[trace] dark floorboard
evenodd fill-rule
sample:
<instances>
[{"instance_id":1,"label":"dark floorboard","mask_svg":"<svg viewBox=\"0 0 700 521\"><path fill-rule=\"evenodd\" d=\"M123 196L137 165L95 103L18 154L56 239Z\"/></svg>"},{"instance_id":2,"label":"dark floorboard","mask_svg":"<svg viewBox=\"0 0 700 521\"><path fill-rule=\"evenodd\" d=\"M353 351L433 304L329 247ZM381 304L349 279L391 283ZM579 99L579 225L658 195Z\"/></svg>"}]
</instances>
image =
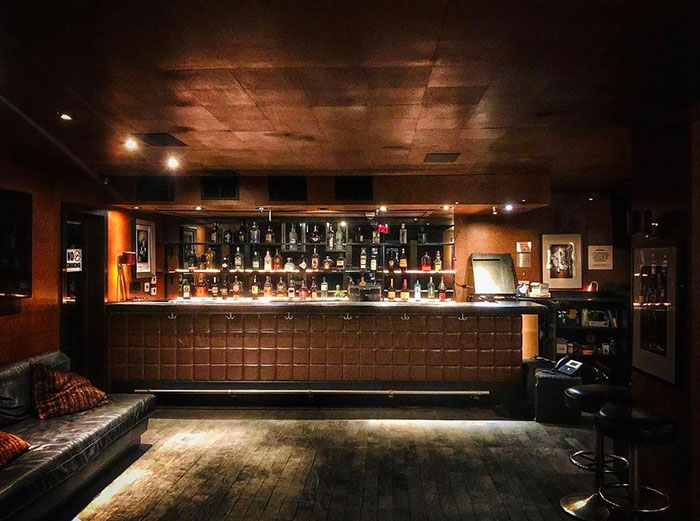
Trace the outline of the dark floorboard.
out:
<instances>
[{"instance_id":1,"label":"dark floorboard","mask_svg":"<svg viewBox=\"0 0 700 521\"><path fill-rule=\"evenodd\" d=\"M78 517L83 521L120 520L138 521L241 520L475 520L545 521L568 518L558 509L559 498L566 493L590 489L591 477L568 463L569 452L593 445L591 427L566 427L501 419L488 409L355 409L262 410L258 409L159 409L142 441L150 447L85 507Z\"/></svg>"}]
</instances>

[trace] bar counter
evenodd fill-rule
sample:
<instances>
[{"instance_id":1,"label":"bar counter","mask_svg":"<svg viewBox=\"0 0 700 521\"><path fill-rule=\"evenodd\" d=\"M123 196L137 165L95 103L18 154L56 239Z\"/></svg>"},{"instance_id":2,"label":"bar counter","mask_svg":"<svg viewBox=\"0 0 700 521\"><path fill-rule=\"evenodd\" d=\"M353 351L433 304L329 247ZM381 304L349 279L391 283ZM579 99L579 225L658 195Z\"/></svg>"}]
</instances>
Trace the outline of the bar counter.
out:
<instances>
[{"instance_id":1,"label":"bar counter","mask_svg":"<svg viewBox=\"0 0 700 521\"><path fill-rule=\"evenodd\" d=\"M300 386L322 390L343 389L380 389L390 385L395 389L444 389L488 392L496 386L521 386L524 337L530 337L528 351L537 350L546 307L530 302L465 303L457 302L367 302L329 301L317 302L205 300L198 302L179 300L164 302L120 302L107 304L109 355L112 386L120 390L139 389L162 390L187 389L195 391L244 389L252 384L261 389L294 389Z\"/></svg>"}]
</instances>

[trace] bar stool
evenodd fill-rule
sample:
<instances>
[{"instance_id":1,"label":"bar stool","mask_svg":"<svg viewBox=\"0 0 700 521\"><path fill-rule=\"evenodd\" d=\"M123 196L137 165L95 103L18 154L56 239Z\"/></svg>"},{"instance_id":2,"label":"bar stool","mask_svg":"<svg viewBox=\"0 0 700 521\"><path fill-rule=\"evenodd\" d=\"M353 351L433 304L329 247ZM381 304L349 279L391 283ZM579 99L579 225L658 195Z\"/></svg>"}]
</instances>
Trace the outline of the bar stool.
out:
<instances>
[{"instance_id":1,"label":"bar stool","mask_svg":"<svg viewBox=\"0 0 700 521\"><path fill-rule=\"evenodd\" d=\"M677 432L677 425L673 420L649 408L614 405L605 405L596 414L599 430L607 437L628 442L630 447L629 483L610 483L602 486L599 491L601 497L611 507L632 515L657 513L668 509L671 504L667 494L647 486L641 486L639 482L639 445L666 445L674 443Z\"/></svg>"},{"instance_id":2,"label":"bar stool","mask_svg":"<svg viewBox=\"0 0 700 521\"><path fill-rule=\"evenodd\" d=\"M595 441L594 450L585 450L574 452L569 459L577 467L594 473L594 483L595 487L593 492L569 494L561 498L560 503L561 508L570 515L578 519L586 521L605 521L610 515L610 511L607 505L598 494L598 490L604 483L604 474L615 473L625 470L628 466L628 461L619 456L604 452L604 439L596 420L595 425ZM627 388L617 386L598 384L588 384L570 387L565 390L565 404L570 408L589 413L597 413L601 407L609 403L627 403L629 399Z\"/></svg>"}]
</instances>

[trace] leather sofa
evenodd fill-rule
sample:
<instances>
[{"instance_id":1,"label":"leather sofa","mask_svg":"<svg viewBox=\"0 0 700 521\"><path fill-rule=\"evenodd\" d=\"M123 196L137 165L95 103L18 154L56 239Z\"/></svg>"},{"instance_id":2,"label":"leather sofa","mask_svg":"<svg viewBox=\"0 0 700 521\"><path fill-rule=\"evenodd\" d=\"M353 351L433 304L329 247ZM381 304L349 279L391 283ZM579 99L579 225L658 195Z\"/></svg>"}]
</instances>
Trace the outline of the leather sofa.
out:
<instances>
[{"instance_id":1,"label":"leather sofa","mask_svg":"<svg viewBox=\"0 0 700 521\"><path fill-rule=\"evenodd\" d=\"M149 417L154 410L155 397L151 395L108 394L108 404L89 410L39 421L35 416L32 405L31 378L31 365L40 363L68 370L71 362L65 354L57 351L48 353L0 368L0 430L18 435L30 444L30 449L18 458L0 470L0 521L30 519L57 519L60 506L93 480L99 473L129 450L139 445L141 434L146 431Z\"/></svg>"}]
</instances>

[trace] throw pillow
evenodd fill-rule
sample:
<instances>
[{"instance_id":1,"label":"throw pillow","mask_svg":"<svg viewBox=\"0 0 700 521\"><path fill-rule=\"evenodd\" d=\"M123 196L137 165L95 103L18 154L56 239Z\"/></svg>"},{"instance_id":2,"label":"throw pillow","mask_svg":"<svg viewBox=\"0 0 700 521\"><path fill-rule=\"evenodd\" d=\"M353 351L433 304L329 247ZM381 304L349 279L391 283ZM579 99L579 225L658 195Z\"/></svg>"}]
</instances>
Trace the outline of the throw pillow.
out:
<instances>
[{"instance_id":1,"label":"throw pillow","mask_svg":"<svg viewBox=\"0 0 700 521\"><path fill-rule=\"evenodd\" d=\"M23 453L29 448L29 444L17 436L6 432L0 432L0 468L4 467Z\"/></svg>"},{"instance_id":2,"label":"throw pillow","mask_svg":"<svg viewBox=\"0 0 700 521\"><path fill-rule=\"evenodd\" d=\"M89 380L74 373L65 373L45 365L37 364L32 367L32 388L34 404L38 419L45 419L74 412L90 409L106 401L106 394L92 385Z\"/></svg>"}]
</instances>

